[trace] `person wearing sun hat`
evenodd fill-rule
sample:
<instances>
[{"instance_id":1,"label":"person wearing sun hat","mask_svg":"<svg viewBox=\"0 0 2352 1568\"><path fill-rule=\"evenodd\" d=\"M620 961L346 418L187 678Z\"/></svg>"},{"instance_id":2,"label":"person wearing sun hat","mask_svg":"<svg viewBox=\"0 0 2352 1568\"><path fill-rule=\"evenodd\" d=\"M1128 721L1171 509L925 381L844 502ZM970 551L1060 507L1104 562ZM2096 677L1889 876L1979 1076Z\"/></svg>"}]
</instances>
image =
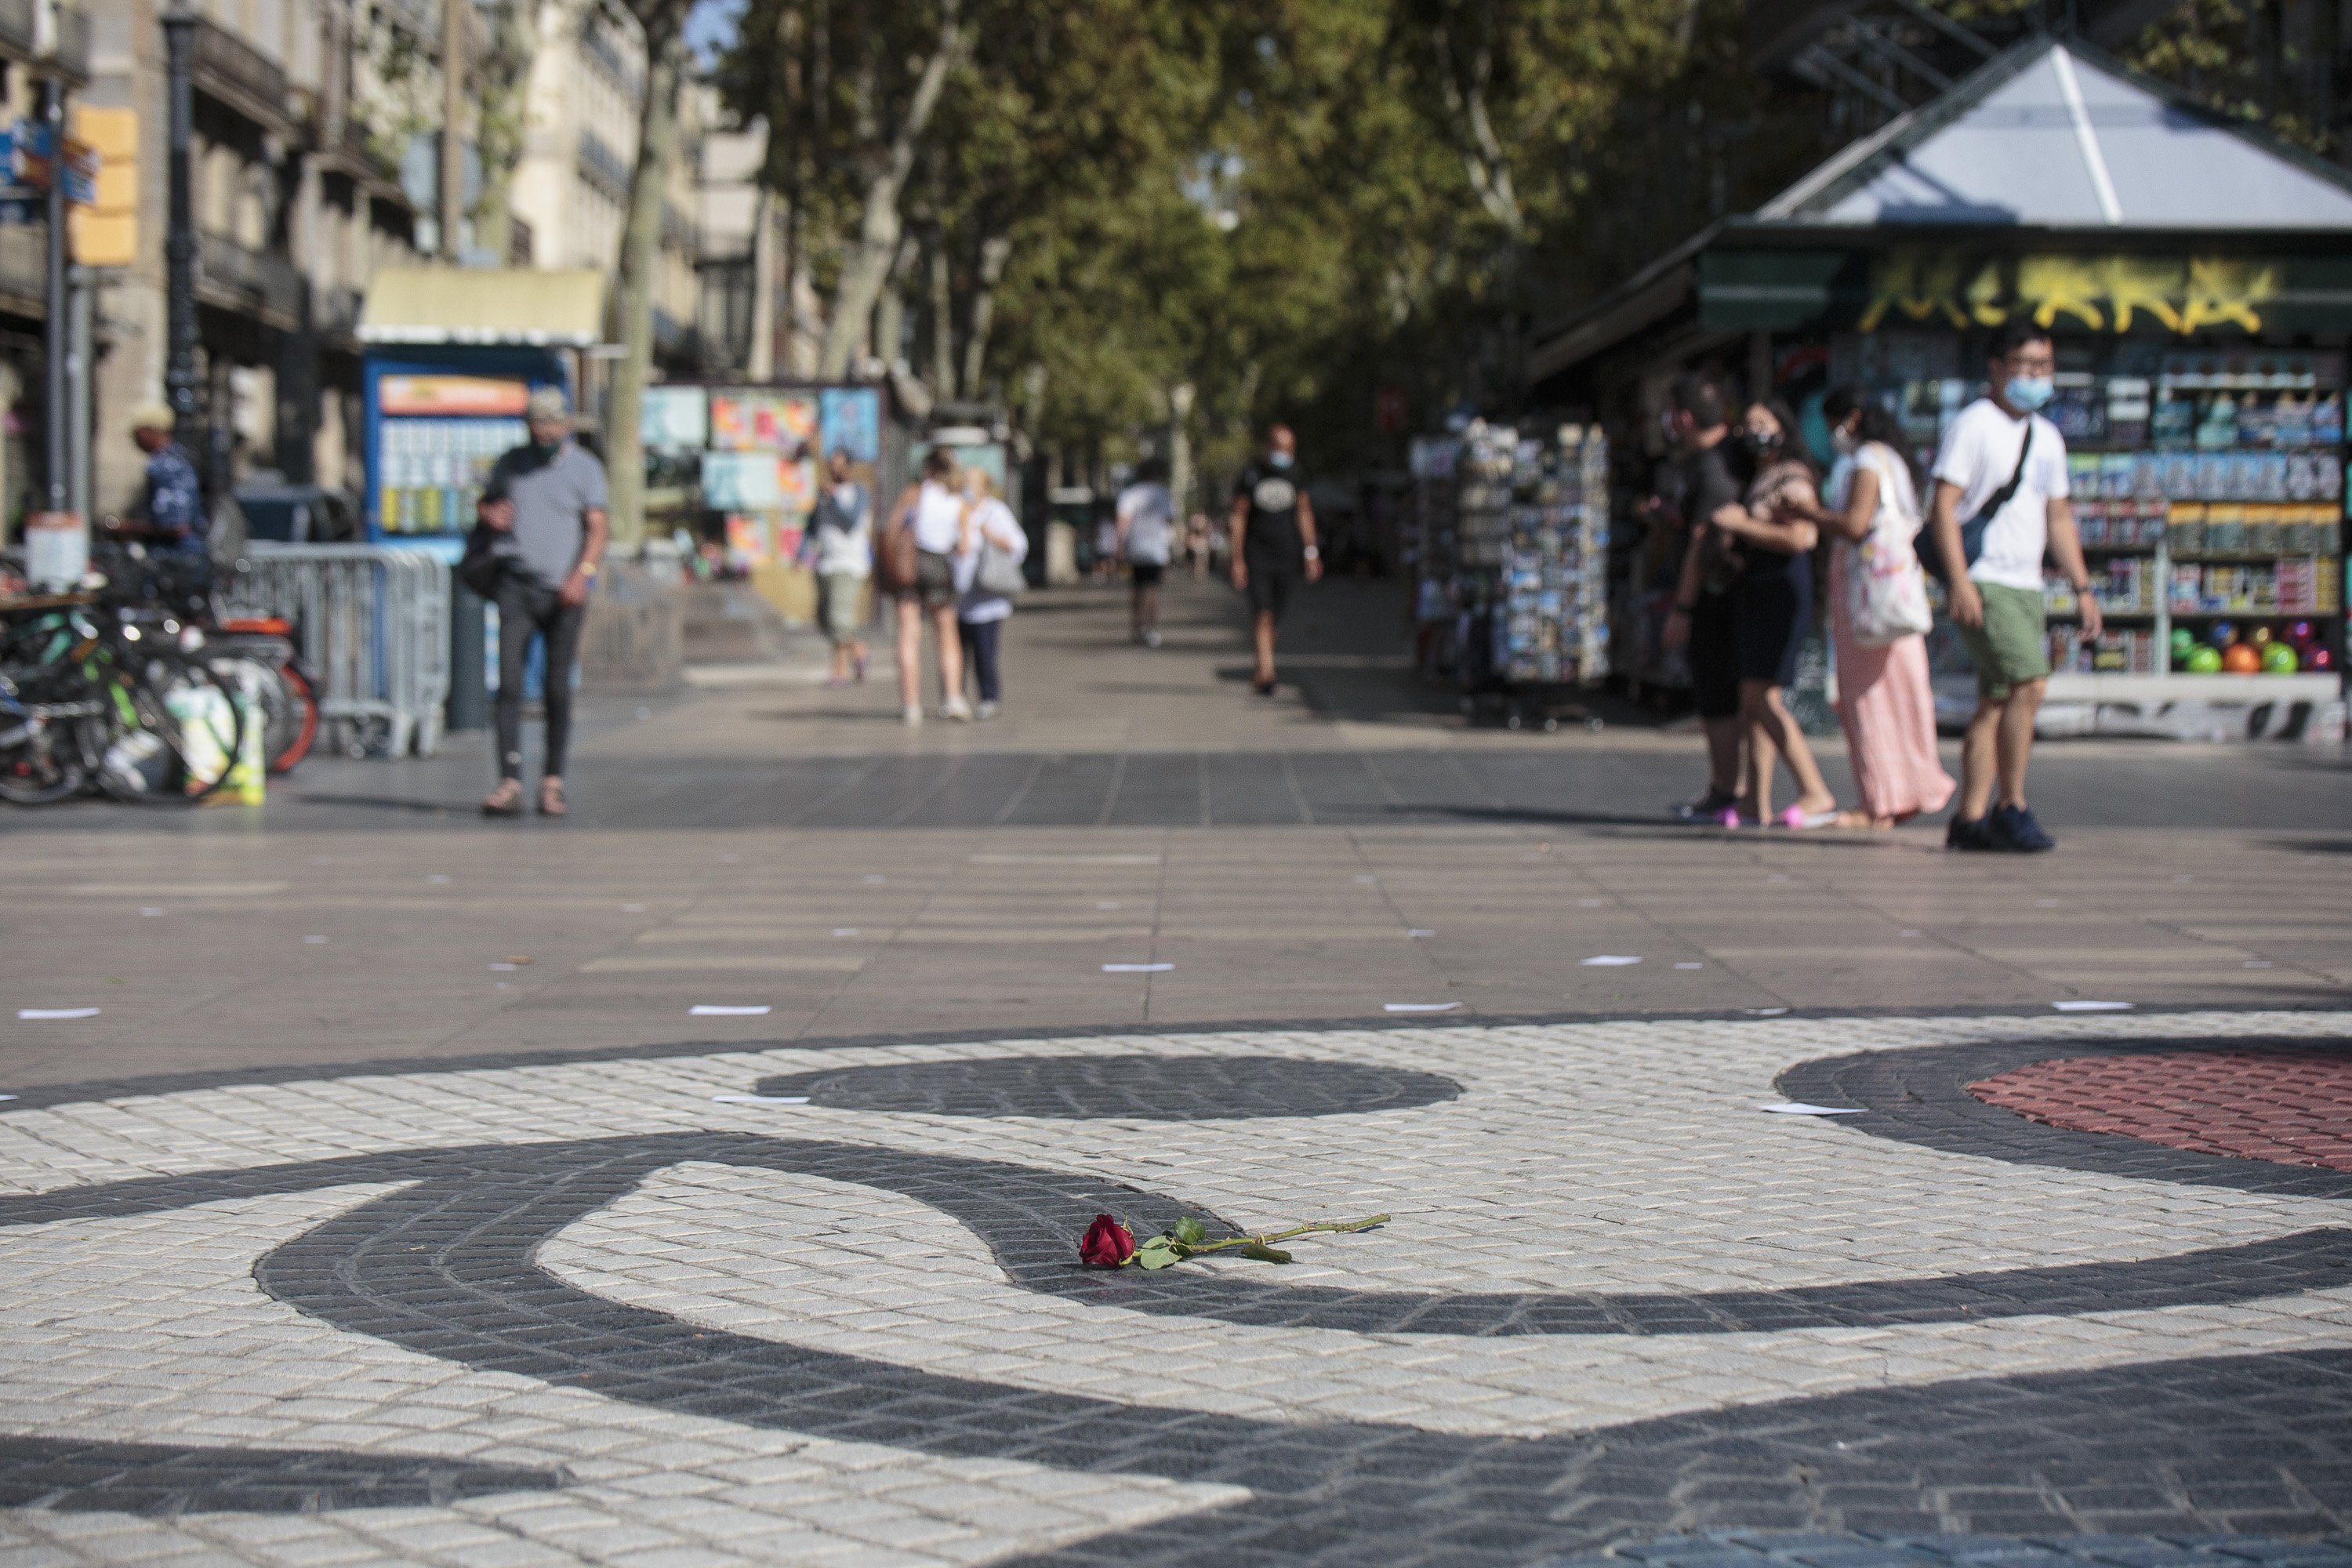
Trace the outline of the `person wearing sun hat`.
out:
<instances>
[{"instance_id":1,"label":"person wearing sun hat","mask_svg":"<svg viewBox=\"0 0 2352 1568\"><path fill-rule=\"evenodd\" d=\"M155 401L134 409L130 423L132 440L147 457L141 504L136 517L111 521L109 531L121 537L138 540L152 552L204 556L207 548L207 521L198 471L186 451L173 438L177 418L169 405Z\"/></svg>"},{"instance_id":2,"label":"person wearing sun hat","mask_svg":"<svg viewBox=\"0 0 2352 1568\"><path fill-rule=\"evenodd\" d=\"M562 777L571 724L572 673L588 599L608 537L606 474L601 461L572 441L571 406L562 388L542 385L530 393L526 415L530 441L504 454L493 468L477 510L483 524L501 536L493 551L501 566L494 598L499 609L499 679L495 711L501 780L481 807L488 816L519 816L523 811L521 707L529 646L534 634L544 639L543 706L547 742L537 808L545 816L563 816L568 810Z\"/></svg>"}]
</instances>

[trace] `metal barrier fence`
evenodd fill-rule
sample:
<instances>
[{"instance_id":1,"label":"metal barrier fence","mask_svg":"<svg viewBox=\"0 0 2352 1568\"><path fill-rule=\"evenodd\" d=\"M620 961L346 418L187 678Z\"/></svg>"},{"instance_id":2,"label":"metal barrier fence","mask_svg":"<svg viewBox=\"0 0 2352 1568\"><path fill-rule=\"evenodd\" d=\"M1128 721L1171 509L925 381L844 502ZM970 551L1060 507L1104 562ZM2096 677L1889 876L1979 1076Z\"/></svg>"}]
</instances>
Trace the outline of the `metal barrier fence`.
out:
<instances>
[{"instance_id":1,"label":"metal barrier fence","mask_svg":"<svg viewBox=\"0 0 2352 1568\"><path fill-rule=\"evenodd\" d=\"M322 718L333 741L352 756L431 755L439 746L450 682L450 566L425 551L356 544L280 544L257 541L249 543L238 572L222 574L216 585L225 615L280 617L289 622L301 661L314 682Z\"/></svg>"}]
</instances>

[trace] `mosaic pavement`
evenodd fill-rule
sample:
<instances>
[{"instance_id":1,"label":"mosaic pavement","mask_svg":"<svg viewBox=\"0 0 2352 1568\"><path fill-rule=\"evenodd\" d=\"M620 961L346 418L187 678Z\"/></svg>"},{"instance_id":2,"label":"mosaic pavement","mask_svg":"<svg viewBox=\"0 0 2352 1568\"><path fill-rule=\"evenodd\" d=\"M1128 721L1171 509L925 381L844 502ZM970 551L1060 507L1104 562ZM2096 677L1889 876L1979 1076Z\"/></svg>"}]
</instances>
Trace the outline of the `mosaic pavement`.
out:
<instances>
[{"instance_id":1,"label":"mosaic pavement","mask_svg":"<svg viewBox=\"0 0 2352 1568\"><path fill-rule=\"evenodd\" d=\"M1628 1557L1662 1563L2352 1563L2352 1178L2338 1157L2352 1014L2284 1011L2021 1016L1734 1019L1137 1035L918 1045L654 1049L601 1059L47 1089L0 1108L0 1568L82 1563L808 1564L1541 1564ZM1299 1242L1294 1266L1198 1261L1156 1276L1078 1270L1074 1238L1098 1210L1155 1230L1184 1214L1249 1229L1386 1210L1386 1229ZM1783 1100L1858 1110L1838 1118L1762 1113ZM2281 1084L2319 1107L2280 1131Z\"/></svg>"}]
</instances>

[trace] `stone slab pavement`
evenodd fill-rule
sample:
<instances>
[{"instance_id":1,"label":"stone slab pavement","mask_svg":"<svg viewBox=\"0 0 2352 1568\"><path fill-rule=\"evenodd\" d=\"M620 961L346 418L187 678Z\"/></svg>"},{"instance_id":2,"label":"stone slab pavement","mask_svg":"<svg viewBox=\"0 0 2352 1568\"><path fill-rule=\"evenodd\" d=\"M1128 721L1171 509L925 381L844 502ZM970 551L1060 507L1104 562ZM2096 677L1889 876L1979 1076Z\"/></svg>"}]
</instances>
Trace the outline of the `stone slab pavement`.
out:
<instances>
[{"instance_id":1,"label":"stone slab pavement","mask_svg":"<svg viewBox=\"0 0 2352 1568\"><path fill-rule=\"evenodd\" d=\"M593 711L568 822L487 823L466 814L482 757L462 745L434 763L308 764L259 811L18 813L1 820L0 1568L84 1563L1113 1564L2352 1564L2352 1228L2336 1224L2352 1145L2352 836L2335 754L2050 747L2063 848L2045 858L1948 858L1932 834L1696 834L1659 821L1694 744L1617 714L1599 735L1477 732L1387 665L1377 596L1330 595L1291 696L1260 704L1234 684L1231 606L1210 592L1180 595L1169 658L1122 647L1108 595L1033 605L1013 646L1036 715L909 732L869 715L880 694L740 684ZM1101 1212L1152 1233L1190 1214L1220 1233L1390 1214L1381 1229L1298 1240L1291 1265L1202 1258L1154 1275L1080 1269L1075 1238Z\"/></svg>"}]
</instances>

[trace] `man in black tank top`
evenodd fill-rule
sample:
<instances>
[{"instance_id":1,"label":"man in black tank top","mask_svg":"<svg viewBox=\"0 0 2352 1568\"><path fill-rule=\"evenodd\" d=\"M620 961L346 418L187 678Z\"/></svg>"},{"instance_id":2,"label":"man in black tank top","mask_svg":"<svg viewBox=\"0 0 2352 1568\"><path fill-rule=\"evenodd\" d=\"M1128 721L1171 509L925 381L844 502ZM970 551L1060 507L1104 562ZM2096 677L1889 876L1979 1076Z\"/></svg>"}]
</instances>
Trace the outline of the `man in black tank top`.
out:
<instances>
[{"instance_id":1,"label":"man in black tank top","mask_svg":"<svg viewBox=\"0 0 2352 1568\"><path fill-rule=\"evenodd\" d=\"M1296 471L1296 438L1289 427L1276 424L1269 432L1266 456L1244 469L1235 483L1231 515L1233 580L1235 589L1247 595L1253 614L1255 691L1269 696L1276 689L1275 650L1277 623L1297 584L1320 580L1321 567L1311 504Z\"/></svg>"}]
</instances>

